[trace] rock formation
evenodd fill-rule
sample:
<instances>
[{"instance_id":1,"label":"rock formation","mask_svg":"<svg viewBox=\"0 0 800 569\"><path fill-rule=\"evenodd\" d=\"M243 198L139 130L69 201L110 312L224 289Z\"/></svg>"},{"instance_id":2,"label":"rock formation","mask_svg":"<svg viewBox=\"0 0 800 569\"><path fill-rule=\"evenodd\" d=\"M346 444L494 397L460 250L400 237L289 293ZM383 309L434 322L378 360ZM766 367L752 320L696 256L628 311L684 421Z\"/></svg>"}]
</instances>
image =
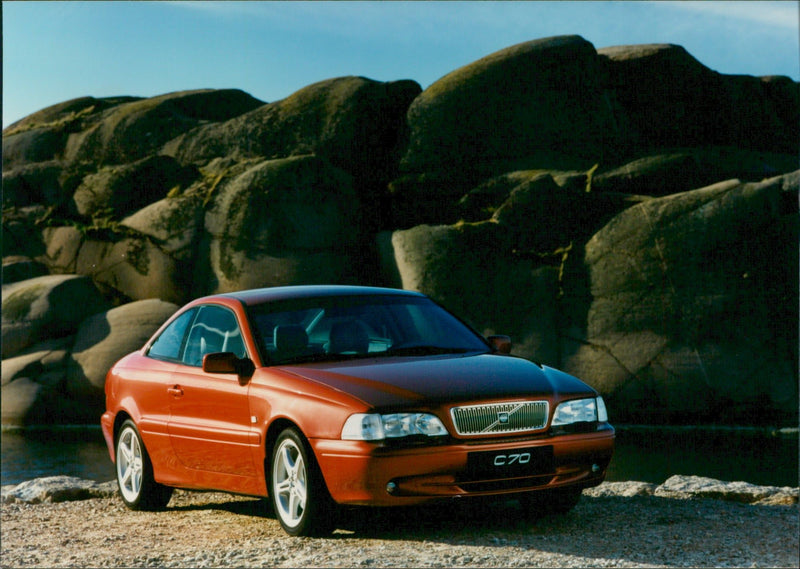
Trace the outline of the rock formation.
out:
<instances>
[{"instance_id":1,"label":"rock formation","mask_svg":"<svg viewBox=\"0 0 800 569\"><path fill-rule=\"evenodd\" d=\"M480 332L511 334L517 354L576 374L603 392L615 421L796 424L798 405L798 135L800 90L789 77L725 76L705 67L678 45L645 45L598 49L579 36L560 36L514 45L449 73L423 91L412 79L383 83L361 77L341 77L318 82L270 104L237 90L201 90L151 97L82 98L43 109L3 131L3 329L2 420L4 424L96 422L103 403L103 374L115 359L136 348L184 301L213 292L286 284L339 283L397 286L426 292L469 320Z\"/></svg>"}]
</instances>

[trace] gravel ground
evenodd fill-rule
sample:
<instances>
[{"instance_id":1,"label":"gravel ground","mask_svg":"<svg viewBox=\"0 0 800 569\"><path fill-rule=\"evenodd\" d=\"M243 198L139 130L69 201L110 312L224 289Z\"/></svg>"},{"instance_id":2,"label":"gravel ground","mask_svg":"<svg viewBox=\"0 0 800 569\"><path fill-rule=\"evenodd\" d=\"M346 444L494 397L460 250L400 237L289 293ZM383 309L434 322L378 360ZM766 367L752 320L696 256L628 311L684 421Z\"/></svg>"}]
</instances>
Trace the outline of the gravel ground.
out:
<instances>
[{"instance_id":1,"label":"gravel ground","mask_svg":"<svg viewBox=\"0 0 800 569\"><path fill-rule=\"evenodd\" d=\"M167 511L157 513L129 512L118 498L97 498L72 502L2 505L2 568L33 567L531 567L799 567L798 506L751 505L710 499L679 499L650 496L629 497L585 495L577 507L566 516L527 520L516 501L462 502L421 509L352 510L343 513L338 528L329 538L292 538L283 533L266 500L215 493L175 492Z\"/></svg>"}]
</instances>

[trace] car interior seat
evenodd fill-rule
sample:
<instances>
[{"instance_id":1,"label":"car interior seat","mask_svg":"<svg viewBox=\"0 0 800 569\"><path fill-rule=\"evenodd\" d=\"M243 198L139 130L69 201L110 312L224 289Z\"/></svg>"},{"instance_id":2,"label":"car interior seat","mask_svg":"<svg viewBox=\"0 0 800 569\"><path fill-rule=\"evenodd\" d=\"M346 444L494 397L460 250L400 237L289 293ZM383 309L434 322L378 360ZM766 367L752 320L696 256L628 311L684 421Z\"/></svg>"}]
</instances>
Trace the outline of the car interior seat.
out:
<instances>
[{"instance_id":1,"label":"car interior seat","mask_svg":"<svg viewBox=\"0 0 800 569\"><path fill-rule=\"evenodd\" d=\"M328 353L350 354L367 354L369 347L369 338L363 325L357 321L353 320L348 320L334 323L331 328L327 350Z\"/></svg>"},{"instance_id":2,"label":"car interior seat","mask_svg":"<svg viewBox=\"0 0 800 569\"><path fill-rule=\"evenodd\" d=\"M301 326L297 325L280 325L275 327L273 334L273 341L275 348L275 356L277 360L283 360L292 358L305 353L308 347L308 336L305 329Z\"/></svg>"}]
</instances>

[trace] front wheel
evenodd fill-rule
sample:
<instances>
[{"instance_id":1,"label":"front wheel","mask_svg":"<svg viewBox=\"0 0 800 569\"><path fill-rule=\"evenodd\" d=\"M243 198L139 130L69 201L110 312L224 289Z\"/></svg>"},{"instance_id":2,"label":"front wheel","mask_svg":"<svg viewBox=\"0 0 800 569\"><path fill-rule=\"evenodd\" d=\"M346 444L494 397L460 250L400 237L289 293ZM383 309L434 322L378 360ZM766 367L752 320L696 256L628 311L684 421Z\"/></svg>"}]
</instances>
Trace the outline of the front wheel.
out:
<instances>
[{"instance_id":1,"label":"front wheel","mask_svg":"<svg viewBox=\"0 0 800 569\"><path fill-rule=\"evenodd\" d=\"M172 493L172 488L164 486L155 482L151 462L134 423L130 420L126 420L119 431L116 442L116 471L120 494L127 507L133 510L162 510L169 501Z\"/></svg>"},{"instance_id":2,"label":"front wheel","mask_svg":"<svg viewBox=\"0 0 800 569\"><path fill-rule=\"evenodd\" d=\"M314 460L313 453L307 446L301 434L295 428L288 428L279 435L273 450L269 492L274 511L284 531L293 536L321 535L330 531L332 524L333 502L329 495L320 471Z\"/></svg>"}]
</instances>

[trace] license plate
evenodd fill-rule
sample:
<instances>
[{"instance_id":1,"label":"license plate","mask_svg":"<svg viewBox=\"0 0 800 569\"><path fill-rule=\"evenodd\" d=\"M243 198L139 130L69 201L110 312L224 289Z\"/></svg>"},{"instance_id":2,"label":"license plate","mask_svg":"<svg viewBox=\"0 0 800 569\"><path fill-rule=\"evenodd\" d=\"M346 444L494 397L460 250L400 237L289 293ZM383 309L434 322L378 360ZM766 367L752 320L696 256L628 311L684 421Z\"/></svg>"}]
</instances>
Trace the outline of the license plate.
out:
<instances>
[{"instance_id":1,"label":"license plate","mask_svg":"<svg viewBox=\"0 0 800 569\"><path fill-rule=\"evenodd\" d=\"M503 478L521 476L528 476L552 473L554 469L553 446L541 446L528 448L503 451L495 451L473 452L468 454L467 467L467 475L472 479Z\"/></svg>"}]
</instances>

